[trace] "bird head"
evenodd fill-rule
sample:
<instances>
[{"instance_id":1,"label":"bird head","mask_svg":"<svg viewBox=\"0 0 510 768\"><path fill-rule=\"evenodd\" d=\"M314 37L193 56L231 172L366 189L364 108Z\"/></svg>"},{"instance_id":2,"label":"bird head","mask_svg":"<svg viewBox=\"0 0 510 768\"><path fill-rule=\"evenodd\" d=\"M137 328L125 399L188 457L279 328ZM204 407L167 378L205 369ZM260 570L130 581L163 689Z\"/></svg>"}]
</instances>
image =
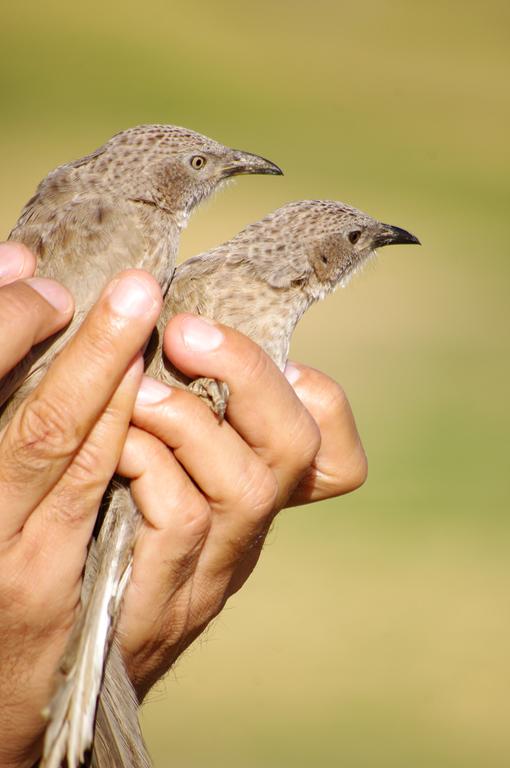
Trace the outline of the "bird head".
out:
<instances>
[{"instance_id":1,"label":"bird head","mask_svg":"<svg viewBox=\"0 0 510 768\"><path fill-rule=\"evenodd\" d=\"M90 155L65 167L89 180L94 177L96 186L107 187L111 193L139 202L159 207L179 217L187 217L193 208L212 193L224 181L234 176L244 174L263 174L282 175L280 168L268 160L252 153L232 149L189 129L168 125L140 125L119 133Z\"/></svg>"},{"instance_id":2,"label":"bird head","mask_svg":"<svg viewBox=\"0 0 510 768\"><path fill-rule=\"evenodd\" d=\"M394 244L419 244L419 240L404 229L382 223L361 211L340 202L316 200L307 200L287 204L257 223L249 226L234 239L247 257L252 270L274 287L279 288L301 287L313 302L341 285L346 285L350 278L374 255L377 248Z\"/></svg>"}]
</instances>

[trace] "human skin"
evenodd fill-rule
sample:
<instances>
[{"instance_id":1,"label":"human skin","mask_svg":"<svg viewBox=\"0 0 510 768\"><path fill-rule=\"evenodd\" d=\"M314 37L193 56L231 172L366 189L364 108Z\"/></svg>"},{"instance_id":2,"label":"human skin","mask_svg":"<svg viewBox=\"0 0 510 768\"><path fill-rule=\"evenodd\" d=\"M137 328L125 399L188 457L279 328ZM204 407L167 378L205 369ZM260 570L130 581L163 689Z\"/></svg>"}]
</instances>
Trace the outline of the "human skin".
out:
<instances>
[{"instance_id":1,"label":"human skin","mask_svg":"<svg viewBox=\"0 0 510 768\"><path fill-rule=\"evenodd\" d=\"M70 344L0 436L0 494L3 518L0 545L0 766L31 766L39 754L44 723L40 714L51 693L52 677L78 610L83 565L99 502L115 469L132 480L132 491L145 520L135 548L132 580L125 598L120 624L124 656L140 699L243 584L257 562L268 527L281 507L329 498L355 489L366 479L366 460L349 404L340 387L323 373L292 363L283 375L257 345L238 332L184 314L171 319L165 337L165 351L175 365L189 375L224 379L231 390L227 422L220 424L207 407L190 393L169 388L144 376L140 350L152 331L162 304L158 286L148 274L131 270L107 288ZM38 342L65 326L73 314L71 295L54 281L30 282L36 260L25 247L12 243L0 245L0 377L6 373ZM127 280L135 294L120 301Z\"/></svg>"}]
</instances>

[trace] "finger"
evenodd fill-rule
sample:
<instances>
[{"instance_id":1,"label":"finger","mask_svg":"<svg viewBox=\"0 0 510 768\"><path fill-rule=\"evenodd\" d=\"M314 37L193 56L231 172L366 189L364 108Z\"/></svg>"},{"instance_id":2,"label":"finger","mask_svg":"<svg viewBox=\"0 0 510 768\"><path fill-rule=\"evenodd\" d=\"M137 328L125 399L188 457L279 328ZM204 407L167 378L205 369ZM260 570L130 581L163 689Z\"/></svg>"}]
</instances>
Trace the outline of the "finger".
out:
<instances>
[{"instance_id":1,"label":"finger","mask_svg":"<svg viewBox=\"0 0 510 768\"><path fill-rule=\"evenodd\" d=\"M144 524L135 546L132 578L125 597L120 626L124 649L128 654L139 654L135 666L140 680L144 677L142 653L152 654L154 641L160 642L161 624L168 604L192 574L210 526L211 514L209 505L169 450L157 438L131 426L118 467L119 473L132 479L131 489L135 502L144 516ZM182 626L174 621L164 640L169 644L183 630ZM172 617L188 613L175 605Z\"/></svg>"},{"instance_id":2,"label":"finger","mask_svg":"<svg viewBox=\"0 0 510 768\"><path fill-rule=\"evenodd\" d=\"M351 492L363 484L367 476L367 460L349 402L342 388L333 380L318 370L293 363L287 365L285 373L299 397L318 425L321 432L321 446L314 460L292 495L286 506L292 506L328 498Z\"/></svg>"},{"instance_id":3,"label":"finger","mask_svg":"<svg viewBox=\"0 0 510 768\"><path fill-rule=\"evenodd\" d=\"M311 462L319 447L320 434L316 424L276 366L260 347L242 334L232 329L192 315L178 315L170 320L165 336L165 352L174 364L190 377L204 376L225 380L228 384L231 392L227 413L228 421L243 438L264 460L274 470L281 488L281 498L285 497Z\"/></svg>"},{"instance_id":4,"label":"finger","mask_svg":"<svg viewBox=\"0 0 510 768\"><path fill-rule=\"evenodd\" d=\"M144 272L131 270L121 274L109 284L79 330L52 364L40 384L21 405L0 437L0 494L4 501L8 498L9 520L4 520L4 535L9 536L19 530L32 510L52 488L64 473L87 435L111 398L135 354L140 350L153 328L161 307L161 293L156 281Z\"/></svg>"},{"instance_id":5,"label":"finger","mask_svg":"<svg viewBox=\"0 0 510 768\"><path fill-rule=\"evenodd\" d=\"M63 286L52 280L40 278L31 278L26 280L14 282L0 289L0 336L2 343L0 366L0 378L9 371L28 353L31 347L60 330L70 321L73 313L73 300L71 295Z\"/></svg>"},{"instance_id":6,"label":"finger","mask_svg":"<svg viewBox=\"0 0 510 768\"><path fill-rule=\"evenodd\" d=\"M286 366L285 374L306 408L311 413L321 432L321 446L314 460L285 506L292 506L333 497L355 490L365 481L367 473L366 457L349 403L343 390L334 380L317 370L293 363ZM245 538L244 551L239 543L243 541L242 534L238 534L238 553L231 560L231 576L224 595L230 596L242 587L257 563L268 528L269 517L258 535ZM228 560L218 558L218 567L228 569ZM211 584L215 576L209 572L204 576ZM200 577L196 577L196 584L200 586Z\"/></svg>"},{"instance_id":7,"label":"finger","mask_svg":"<svg viewBox=\"0 0 510 768\"><path fill-rule=\"evenodd\" d=\"M321 432L321 446L314 460L287 503L287 507L330 498L350 492L358 488L365 482L367 475L367 460L350 405L343 389L331 378L319 371L296 363L288 363L285 370L286 377L295 389L296 393L316 422ZM245 552L239 551L227 590L229 596L243 585L255 566L260 555L267 528L267 524L257 536L246 541Z\"/></svg>"},{"instance_id":8,"label":"finger","mask_svg":"<svg viewBox=\"0 0 510 768\"><path fill-rule=\"evenodd\" d=\"M228 423L219 424L216 417L205 404L190 392L171 388L148 377L144 377L133 413L133 423L156 436L172 449L176 458L210 502L219 511L229 510L233 505L238 512L254 509L254 515L260 506L273 506L278 489L272 473L267 466Z\"/></svg>"},{"instance_id":9,"label":"finger","mask_svg":"<svg viewBox=\"0 0 510 768\"><path fill-rule=\"evenodd\" d=\"M84 441L64 474L26 522L22 532L22 542L35 553L31 559L42 563L50 561L55 552L60 552L57 575L68 583L78 583L81 579L85 555L101 500L116 469L126 437L134 403L143 372L143 357L139 352L102 414ZM54 581L56 568L49 578Z\"/></svg>"},{"instance_id":10,"label":"finger","mask_svg":"<svg viewBox=\"0 0 510 768\"><path fill-rule=\"evenodd\" d=\"M210 579L210 585L221 577L224 585L226 572L236 564L241 555L267 528L274 513L279 490L275 474L266 464L244 441L230 425L224 423L220 425L209 409L191 393L168 387L145 376L141 387L133 414L133 423L152 433L172 448L176 458L189 474L211 506L213 515L205 549L201 557L201 567L204 572L203 579Z\"/></svg>"},{"instance_id":11,"label":"finger","mask_svg":"<svg viewBox=\"0 0 510 768\"><path fill-rule=\"evenodd\" d=\"M0 243L0 287L16 280L32 276L35 270L36 260L34 256L31 252L24 244L12 241Z\"/></svg>"}]
</instances>

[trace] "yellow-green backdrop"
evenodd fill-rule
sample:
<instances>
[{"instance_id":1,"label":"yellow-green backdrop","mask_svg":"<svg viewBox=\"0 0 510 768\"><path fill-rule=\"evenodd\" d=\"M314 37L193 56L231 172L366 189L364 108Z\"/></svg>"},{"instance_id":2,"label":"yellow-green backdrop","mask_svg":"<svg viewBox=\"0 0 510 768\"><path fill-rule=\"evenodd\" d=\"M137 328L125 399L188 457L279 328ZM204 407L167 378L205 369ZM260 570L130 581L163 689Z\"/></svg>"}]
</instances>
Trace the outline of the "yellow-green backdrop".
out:
<instances>
[{"instance_id":1,"label":"yellow-green backdrop","mask_svg":"<svg viewBox=\"0 0 510 768\"><path fill-rule=\"evenodd\" d=\"M422 238L423 248L385 249L374 267L308 314L296 335L291 355L337 377L350 397L369 457L370 477L364 488L350 497L283 513L271 534L257 572L208 633L155 690L144 710L143 723L157 767L296 768L320 765L353 768L500 768L510 764L510 709L509 414L508 298L509 256L510 5L503 1L336 0L142 2L4 2L0 20L0 234L6 235L39 179L53 166L84 154L124 127L143 122L168 122L190 126L229 144L265 154L283 166L286 177L241 179L195 217L181 247L185 256L228 238L245 224L290 199L328 197L347 201L386 221L408 228Z\"/></svg>"}]
</instances>

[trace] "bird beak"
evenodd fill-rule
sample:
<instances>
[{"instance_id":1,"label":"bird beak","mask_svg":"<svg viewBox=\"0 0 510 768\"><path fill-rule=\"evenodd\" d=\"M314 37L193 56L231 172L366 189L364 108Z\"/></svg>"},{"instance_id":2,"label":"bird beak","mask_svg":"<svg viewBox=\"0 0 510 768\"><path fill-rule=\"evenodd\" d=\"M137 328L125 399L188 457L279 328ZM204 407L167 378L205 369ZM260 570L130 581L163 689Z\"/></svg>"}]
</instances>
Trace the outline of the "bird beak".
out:
<instances>
[{"instance_id":1,"label":"bird beak","mask_svg":"<svg viewBox=\"0 0 510 768\"><path fill-rule=\"evenodd\" d=\"M279 175L283 175L283 171L275 164L268 160L258 155L242 151L234 150L232 156L224 168L223 173L223 177L228 177L245 174Z\"/></svg>"},{"instance_id":2,"label":"bird beak","mask_svg":"<svg viewBox=\"0 0 510 768\"><path fill-rule=\"evenodd\" d=\"M399 227L385 224L381 224L381 230L375 235L373 245L376 248L388 245L399 244L421 244L418 238L407 231Z\"/></svg>"}]
</instances>

